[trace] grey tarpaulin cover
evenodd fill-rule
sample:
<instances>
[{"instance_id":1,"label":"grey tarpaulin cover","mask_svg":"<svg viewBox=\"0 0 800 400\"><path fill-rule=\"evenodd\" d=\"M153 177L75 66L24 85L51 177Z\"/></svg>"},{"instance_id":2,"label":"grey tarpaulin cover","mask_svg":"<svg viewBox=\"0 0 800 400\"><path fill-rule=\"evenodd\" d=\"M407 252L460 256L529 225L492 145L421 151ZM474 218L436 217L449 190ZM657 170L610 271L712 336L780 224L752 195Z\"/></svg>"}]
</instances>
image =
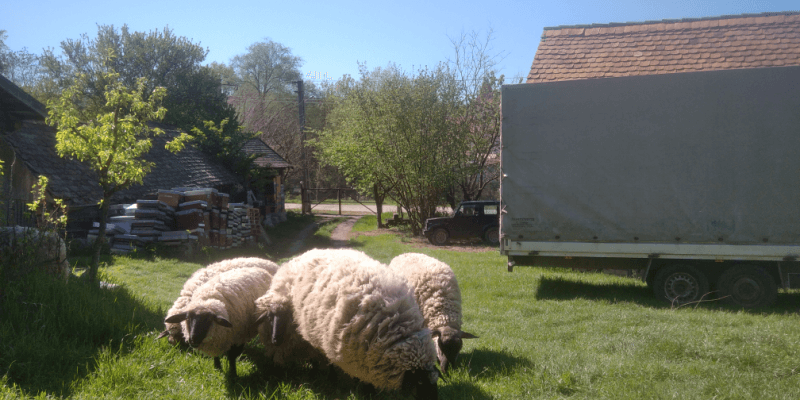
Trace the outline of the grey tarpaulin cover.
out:
<instances>
[{"instance_id":1,"label":"grey tarpaulin cover","mask_svg":"<svg viewBox=\"0 0 800 400\"><path fill-rule=\"evenodd\" d=\"M657 75L502 86L502 165L501 198L505 209L500 223L503 234L514 240L536 241L647 242L796 244L800 242L800 67L782 67Z\"/></svg>"}]
</instances>

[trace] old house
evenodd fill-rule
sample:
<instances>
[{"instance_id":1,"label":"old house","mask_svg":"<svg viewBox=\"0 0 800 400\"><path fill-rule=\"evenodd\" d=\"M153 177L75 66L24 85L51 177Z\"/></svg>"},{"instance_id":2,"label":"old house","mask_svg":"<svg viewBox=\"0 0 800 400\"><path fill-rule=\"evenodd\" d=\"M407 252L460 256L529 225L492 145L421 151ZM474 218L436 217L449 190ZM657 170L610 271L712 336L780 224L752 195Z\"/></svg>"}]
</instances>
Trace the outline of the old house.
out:
<instances>
[{"instance_id":1,"label":"old house","mask_svg":"<svg viewBox=\"0 0 800 400\"><path fill-rule=\"evenodd\" d=\"M550 27L544 29L527 81L531 83L630 76L733 69L789 66L800 65L800 12L778 12L689 19Z\"/></svg>"},{"instance_id":2,"label":"old house","mask_svg":"<svg viewBox=\"0 0 800 400\"><path fill-rule=\"evenodd\" d=\"M96 217L96 206L102 195L95 173L85 165L75 160L58 157L55 148L55 129L44 122L46 114L45 107L4 77L0 76L0 115L2 126L0 133L0 158L4 161L6 173L4 177L3 193L12 211L3 224L11 225L21 223L25 203L33 199L30 191L39 174L49 177L48 197L61 198L69 208L70 222L67 230L73 233L85 232ZM155 163L153 170L144 178L143 183L116 193L112 198L112 203L128 203L157 194L158 190L179 187L215 188L222 192L233 194L239 191L243 197L242 179L231 172L228 168L215 162L208 156L191 146L176 154L171 153L163 147L169 137L179 133L174 127L159 124L154 124L165 131L165 135L154 138L152 149L145 158Z\"/></svg>"}]
</instances>

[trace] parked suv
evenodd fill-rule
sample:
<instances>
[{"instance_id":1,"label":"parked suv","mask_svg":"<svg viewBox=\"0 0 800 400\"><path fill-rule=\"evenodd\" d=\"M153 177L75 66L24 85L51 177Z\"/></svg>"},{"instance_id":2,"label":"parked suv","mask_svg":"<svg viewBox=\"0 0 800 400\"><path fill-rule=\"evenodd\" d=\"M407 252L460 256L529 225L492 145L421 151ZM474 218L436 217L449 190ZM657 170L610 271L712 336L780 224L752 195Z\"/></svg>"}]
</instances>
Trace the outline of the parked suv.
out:
<instances>
[{"instance_id":1,"label":"parked suv","mask_svg":"<svg viewBox=\"0 0 800 400\"><path fill-rule=\"evenodd\" d=\"M456 209L450 217L430 218L426 220L423 233L433 245L446 245L450 238L478 237L490 244L495 245L499 243L499 200L484 200L480 201L463 201Z\"/></svg>"}]
</instances>

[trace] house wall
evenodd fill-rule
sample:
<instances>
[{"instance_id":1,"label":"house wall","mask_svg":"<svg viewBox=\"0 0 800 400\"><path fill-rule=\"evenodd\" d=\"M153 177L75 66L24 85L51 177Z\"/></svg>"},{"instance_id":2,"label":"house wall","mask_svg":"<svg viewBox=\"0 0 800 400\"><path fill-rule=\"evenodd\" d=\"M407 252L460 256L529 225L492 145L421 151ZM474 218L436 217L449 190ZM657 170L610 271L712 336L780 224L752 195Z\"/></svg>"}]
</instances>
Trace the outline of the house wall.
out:
<instances>
[{"instance_id":1,"label":"house wall","mask_svg":"<svg viewBox=\"0 0 800 400\"><path fill-rule=\"evenodd\" d=\"M0 226L11 226L15 225L30 226L34 225L34 220L28 213L27 203L32 202L33 198L31 190L38 179L25 165L22 161L15 157L15 153L9 144L0 136L0 158L3 162L3 175L0 179Z\"/></svg>"}]
</instances>

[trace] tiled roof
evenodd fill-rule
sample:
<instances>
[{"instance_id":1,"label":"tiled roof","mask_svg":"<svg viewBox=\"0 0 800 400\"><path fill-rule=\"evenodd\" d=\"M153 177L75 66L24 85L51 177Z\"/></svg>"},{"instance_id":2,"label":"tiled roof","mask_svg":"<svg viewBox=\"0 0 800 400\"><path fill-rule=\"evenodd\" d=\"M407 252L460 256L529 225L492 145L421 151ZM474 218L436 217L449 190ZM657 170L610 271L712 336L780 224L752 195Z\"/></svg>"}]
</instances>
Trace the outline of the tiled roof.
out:
<instances>
[{"instance_id":1,"label":"tiled roof","mask_svg":"<svg viewBox=\"0 0 800 400\"><path fill-rule=\"evenodd\" d=\"M638 75L646 75L696 71L800 65L800 12L782 12L693 19L654 21L631 23L545 28L526 83Z\"/></svg>"},{"instance_id":2,"label":"tiled roof","mask_svg":"<svg viewBox=\"0 0 800 400\"><path fill-rule=\"evenodd\" d=\"M34 174L47 176L50 181L50 192L53 196L64 199L68 205L83 205L96 204L102 196L95 173L85 165L77 161L59 157L55 150L55 129L40 121L22 121L21 128L3 135L3 139L13 147L17 155ZM212 161L208 156L191 146L175 154L168 151L164 146L169 136L175 136L177 132L174 127L157 124L152 124L165 130L166 134L153 139L153 146L145 159L156 163L152 171L144 178L143 183L117 193L112 198L112 203L126 203L142 198L146 195L157 193L157 189L170 189L176 187L204 187L217 188L232 187L241 181L226 168Z\"/></svg>"},{"instance_id":3,"label":"tiled roof","mask_svg":"<svg viewBox=\"0 0 800 400\"><path fill-rule=\"evenodd\" d=\"M254 161L257 166L277 169L286 168L292 168L292 166L260 138L254 138L247 141L243 147L243 151L249 155L257 155L257 157Z\"/></svg>"}]
</instances>

